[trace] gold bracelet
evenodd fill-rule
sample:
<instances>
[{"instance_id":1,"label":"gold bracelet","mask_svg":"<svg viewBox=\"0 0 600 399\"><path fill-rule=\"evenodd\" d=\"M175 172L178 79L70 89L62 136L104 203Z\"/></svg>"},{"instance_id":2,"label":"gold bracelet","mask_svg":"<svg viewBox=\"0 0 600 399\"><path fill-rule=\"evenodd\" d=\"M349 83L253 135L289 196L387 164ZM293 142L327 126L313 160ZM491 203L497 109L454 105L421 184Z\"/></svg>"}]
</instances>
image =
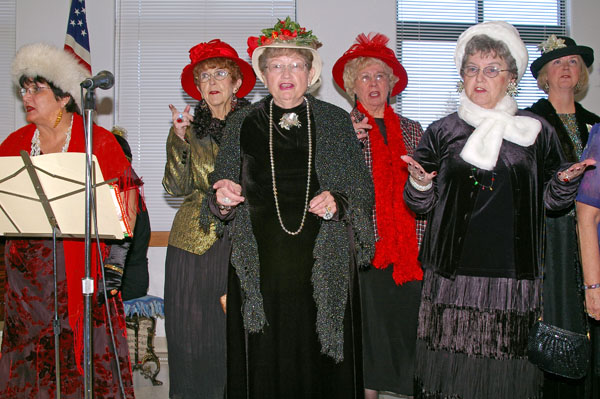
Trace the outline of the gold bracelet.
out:
<instances>
[{"instance_id":1,"label":"gold bracelet","mask_svg":"<svg viewBox=\"0 0 600 399\"><path fill-rule=\"evenodd\" d=\"M112 270L122 275L124 271L124 269L115 265L110 264L106 264L104 265L105 269L107 269Z\"/></svg>"}]
</instances>

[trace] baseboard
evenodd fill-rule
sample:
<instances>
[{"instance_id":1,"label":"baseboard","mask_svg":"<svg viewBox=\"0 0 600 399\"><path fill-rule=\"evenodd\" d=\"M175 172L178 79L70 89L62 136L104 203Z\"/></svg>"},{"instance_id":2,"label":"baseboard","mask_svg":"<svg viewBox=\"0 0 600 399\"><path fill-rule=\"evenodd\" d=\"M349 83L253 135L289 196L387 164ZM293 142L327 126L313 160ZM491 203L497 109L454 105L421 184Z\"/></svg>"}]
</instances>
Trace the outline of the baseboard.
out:
<instances>
[{"instance_id":1,"label":"baseboard","mask_svg":"<svg viewBox=\"0 0 600 399\"><path fill-rule=\"evenodd\" d=\"M168 350L167 349L167 341L166 337L157 336L156 338L155 336L154 342L155 352L159 358L166 358Z\"/></svg>"}]
</instances>

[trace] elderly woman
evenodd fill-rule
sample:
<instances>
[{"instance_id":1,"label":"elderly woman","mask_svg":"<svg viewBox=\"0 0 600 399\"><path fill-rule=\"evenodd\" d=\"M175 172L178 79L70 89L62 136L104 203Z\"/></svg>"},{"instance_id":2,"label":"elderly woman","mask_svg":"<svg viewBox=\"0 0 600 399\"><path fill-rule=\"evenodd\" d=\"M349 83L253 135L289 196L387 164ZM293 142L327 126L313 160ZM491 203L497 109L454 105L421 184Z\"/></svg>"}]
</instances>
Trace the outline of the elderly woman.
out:
<instances>
[{"instance_id":1,"label":"elderly woman","mask_svg":"<svg viewBox=\"0 0 600 399\"><path fill-rule=\"evenodd\" d=\"M5 257L7 280L5 317L0 364L0 397L43 398L54 397L57 389L53 327L54 309L53 244L51 239L12 239L7 241ZM79 105L80 82L89 77L88 73L71 54L47 44L33 44L20 48L12 64L13 81L20 86L28 125L12 133L0 146L0 156L18 156L22 149L33 156L44 154L67 152L85 152L84 128ZM110 253L111 265L105 258L105 273L111 313L107 315L107 308L99 305L95 295L92 302L93 388L96 398L133 398L134 394L122 303L119 296L112 296L120 285L125 259L125 253L102 243L102 255ZM84 308L81 281L84 276L84 242L80 239L58 238L56 247L60 333L60 364L61 398L84 398L83 347L83 322ZM129 163L112 133L95 125L93 149L105 179L119 178L121 189L126 192L133 188L132 170ZM99 277L99 260L92 256L92 277ZM113 352L108 322L111 317L117 356ZM120 389L119 375L122 379L124 392ZM136 193L128 198L133 201L138 197Z\"/></svg>"},{"instance_id":2,"label":"elderly woman","mask_svg":"<svg viewBox=\"0 0 600 399\"><path fill-rule=\"evenodd\" d=\"M173 124L167 139L167 161L162 185L171 196L185 197L175 217L169 238L166 260L165 285L165 323L169 355L170 398L223 398L226 378L226 344L225 339L226 317L219 300L226 294L230 244L228 238L218 239L214 230L203 231L198 223L201 201L212 190L208 181L208 175L212 170L222 140L225 124L234 111L249 104L243 97L253 89L256 79L251 66L240 58L232 47L218 39L201 43L190 49L190 62L183 70L181 77L182 86L186 93L199 102L192 117L189 105L181 113L171 104Z\"/></svg>"},{"instance_id":3,"label":"elderly woman","mask_svg":"<svg viewBox=\"0 0 600 399\"><path fill-rule=\"evenodd\" d=\"M593 124L600 122L600 117L588 111L575 101L575 96L586 91L588 84L588 68L592 65L594 58L593 51L590 47L577 45L574 40L568 37L551 35L548 39L539 45L542 55L532 63L530 69L537 82L539 88L548 94L548 99L539 99L529 110L545 118L556 130L566 160L572 162L579 160L588 139L588 132ZM546 271L544 279L544 320L563 329L585 334L587 330L580 289L581 267L579 260L576 230L575 203L560 212L548 212L546 220L546 235L545 258ZM547 374L544 385L544 398L585 398L585 381L567 380Z\"/></svg>"},{"instance_id":4,"label":"elderly woman","mask_svg":"<svg viewBox=\"0 0 600 399\"><path fill-rule=\"evenodd\" d=\"M510 95L527 68L527 50L516 29L510 24L495 21L475 25L460 35L455 52L455 63L464 82L458 111L432 124L424 134L413 158L402 157L408 162L410 177L405 189L405 200L416 213L430 212L420 257L425 270L417 336L416 397L431 398L531 398L540 396L541 373L526 357L527 338L530 329L540 314L544 209L559 210L569 206L574 199L580 177L585 167L595 161L562 166L563 156L554 130L543 120L530 113L517 110L516 102Z\"/></svg>"},{"instance_id":5,"label":"elderly woman","mask_svg":"<svg viewBox=\"0 0 600 399\"><path fill-rule=\"evenodd\" d=\"M373 253L373 234L370 219L373 197L372 187L348 114L335 106L318 100L306 92L318 83L322 65L317 49L320 44L314 35L288 17L269 29L260 38L252 37L248 40L254 70L271 94L259 102L236 113L227 125L225 139L211 178L216 189L212 209L217 216L235 220L226 226L233 242L227 301L228 398L353 398L363 395L360 326L360 305L356 266L368 263Z\"/></svg>"},{"instance_id":6,"label":"elderly woman","mask_svg":"<svg viewBox=\"0 0 600 399\"><path fill-rule=\"evenodd\" d=\"M334 81L352 98L356 98L356 106L353 112L358 137L362 144L365 161L370 168L375 190L375 205L373 210L376 250L372 263L373 267L359 272L359 279L361 290L363 332L363 354L365 393L366 399L376 399L378 390L413 396L414 359L418 313L421 290L422 271L418 259L418 234L424 230L424 221L415 222L415 216L402 199L402 191L408 177L407 165L400 159L400 155L412 155L423 133L419 123L395 114L394 110L388 105L389 97L398 95L407 85L407 74L391 49L386 46L389 39L380 33L367 35L361 34L350 48L333 66Z\"/></svg>"}]
</instances>

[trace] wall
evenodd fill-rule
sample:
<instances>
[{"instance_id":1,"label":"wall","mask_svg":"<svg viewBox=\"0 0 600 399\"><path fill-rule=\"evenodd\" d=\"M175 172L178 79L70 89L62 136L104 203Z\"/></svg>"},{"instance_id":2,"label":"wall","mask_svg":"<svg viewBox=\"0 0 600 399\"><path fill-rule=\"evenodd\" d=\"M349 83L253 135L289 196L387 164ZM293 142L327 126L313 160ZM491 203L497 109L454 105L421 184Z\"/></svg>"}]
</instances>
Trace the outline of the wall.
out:
<instances>
[{"instance_id":1,"label":"wall","mask_svg":"<svg viewBox=\"0 0 600 399\"><path fill-rule=\"evenodd\" d=\"M351 108L350 102L333 83L331 72L334 63L350 45L358 33L376 31L384 33L394 41L396 9L394 0L372 0L368 2L353 0L297 0L297 17L301 23L314 31L324 45L320 50L324 63L322 85L316 94L322 99L336 104L348 110ZM19 0L17 4L17 25L16 44L17 48L25 44L42 40L62 47L64 42L69 4L70 0ZM94 74L104 69L113 71L115 0L87 0L88 16L88 26L91 38L92 66ZM569 5L570 9L569 21L573 38L579 43L593 47L598 59L600 59L600 37L595 21L600 14L600 0L571 0ZM159 296L163 294L165 248L151 248L149 253L151 274L150 293ZM592 72L589 92L582 102L585 107L596 113L600 113L600 62ZM112 105L112 91L104 92L98 91L100 114L98 120L100 125L109 128L114 123L110 112ZM9 132L24 124L21 102L17 101L15 108L16 116L16 125ZM157 334L164 337L164 324L160 320Z\"/></svg>"},{"instance_id":2,"label":"wall","mask_svg":"<svg viewBox=\"0 0 600 399\"><path fill-rule=\"evenodd\" d=\"M589 90L581 102L585 108L595 113L600 115L600 31L597 24L600 13L600 1L596 0L570 0L571 7L569 7L570 13L568 21L570 28L571 36L578 44L588 46L593 48L596 60L592 67L590 74Z\"/></svg>"}]
</instances>

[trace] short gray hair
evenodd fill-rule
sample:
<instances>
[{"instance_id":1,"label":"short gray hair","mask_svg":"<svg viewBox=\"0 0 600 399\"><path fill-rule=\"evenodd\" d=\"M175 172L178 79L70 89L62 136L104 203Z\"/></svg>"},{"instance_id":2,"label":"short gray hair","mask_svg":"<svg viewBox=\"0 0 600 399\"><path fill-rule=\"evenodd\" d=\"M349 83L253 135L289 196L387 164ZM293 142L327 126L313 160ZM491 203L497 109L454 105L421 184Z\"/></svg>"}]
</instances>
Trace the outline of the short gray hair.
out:
<instances>
[{"instance_id":1,"label":"short gray hair","mask_svg":"<svg viewBox=\"0 0 600 399\"><path fill-rule=\"evenodd\" d=\"M507 64L509 73L511 73L515 79L518 77L518 70L515 58L512 55L506 44L502 41L493 39L487 35L483 34L479 34L472 37L466 45L465 48L460 71L461 76L463 76L463 72L469 57L477 53L481 53L483 55L491 55L503 59Z\"/></svg>"},{"instance_id":2,"label":"short gray hair","mask_svg":"<svg viewBox=\"0 0 600 399\"><path fill-rule=\"evenodd\" d=\"M306 49L283 47L269 47L264 49L263 53L259 56L258 63L260 71L264 74L267 68L267 64L270 59L281 56L287 56L294 55L299 56L304 59L304 60L307 65L307 70L312 70L313 55L312 51Z\"/></svg>"}]
</instances>

